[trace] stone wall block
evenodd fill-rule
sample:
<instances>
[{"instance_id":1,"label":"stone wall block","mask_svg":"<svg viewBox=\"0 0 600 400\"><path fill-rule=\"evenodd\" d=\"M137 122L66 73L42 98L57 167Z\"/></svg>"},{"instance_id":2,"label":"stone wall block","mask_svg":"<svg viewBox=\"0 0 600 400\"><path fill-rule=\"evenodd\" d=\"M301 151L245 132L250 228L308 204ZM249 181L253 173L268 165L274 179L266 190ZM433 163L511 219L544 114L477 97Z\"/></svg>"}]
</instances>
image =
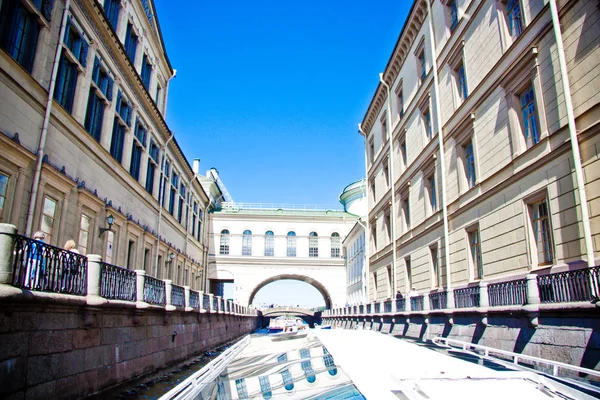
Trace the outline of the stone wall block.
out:
<instances>
[{"instance_id":1,"label":"stone wall block","mask_svg":"<svg viewBox=\"0 0 600 400\"><path fill-rule=\"evenodd\" d=\"M11 331L29 331L36 330L36 324L38 313L36 312L19 312L17 318L14 314L11 320Z\"/></svg>"},{"instance_id":2,"label":"stone wall block","mask_svg":"<svg viewBox=\"0 0 600 400\"><path fill-rule=\"evenodd\" d=\"M85 371L89 371L92 370L109 365L115 362L114 354L110 346L99 346L97 347L89 348L84 350L85 352L84 358L85 360Z\"/></svg>"},{"instance_id":3,"label":"stone wall block","mask_svg":"<svg viewBox=\"0 0 600 400\"><path fill-rule=\"evenodd\" d=\"M82 327L83 324L78 321L78 315L74 313L40 313L37 317L36 326L36 330L46 330L69 329L73 329L77 328Z\"/></svg>"},{"instance_id":4,"label":"stone wall block","mask_svg":"<svg viewBox=\"0 0 600 400\"><path fill-rule=\"evenodd\" d=\"M85 368L85 350L74 350L70 352L59 353L60 358L59 362L57 378L60 378L84 372Z\"/></svg>"},{"instance_id":5,"label":"stone wall block","mask_svg":"<svg viewBox=\"0 0 600 400\"><path fill-rule=\"evenodd\" d=\"M97 346L101 345L101 329L81 329L73 332L73 348L85 348Z\"/></svg>"},{"instance_id":6,"label":"stone wall block","mask_svg":"<svg viewBox=\"0 0 600 400\"><path fill-rule=\"evenodd\" d=\"M98 388L102 388L109 387L117 383L116 371L117 367L113 364L114 365L110 365L97 369L97 377L98 379L97 384Z\"/></svg>"},{"instance_id":7,"label":"stone wall block","mask_svg":"<svg viewBox=\"0 0 600 400\"><path fill-rule=\"evenodd\" d=\"M60 330L58 331L47 331L31 332L29 335L29 340L28 344L29 350L29 356L43 354L56 353L72 350L72 330Z\"/></svg>"},{"instance_id":8,"label":"stone wall block","mask_svg":"<svg viewBox=\"0 0 600 400\"><path fill-rule=\"evenodd\" d=\"M46 399L53 398L57 397L56 390L56 381L50 381L35 386L27 389L26 396L25 394L25 399Z\"/></svg>"},{"instance_id":9,"label":"stone wall block","mask_svg":"<svg viewBox=\"0 0 600 400\"><path fill-rule=\"evenodd\" d=\"M29 357L27 364L27 386L33 386L44 382L48 382L57 378L61 357L57 354L53 354L51 355L46 355L31 357Z\"/></svg>"},{"instance_id":10,"label":"stone wall block","mask_svg":"<svg viewBox=\"0 0 600 400\"><path fill-rule=\"evenodd\" d=\"M8 332L10 330L11 324L11 314L4 312L0 312L0 333Z\"/></svg>"},{"instance_id":11,"label":"stone wall block","mask_svg":"<svg viewBox=\"0 0 600 400\"><path fill-rule=\"evenodd\" d=\"M4 395L18 390L24 388L26 384L28 365L28 360L25 358L13 358L0 361L0 382L3 382L0 386L0 398Z\"/></svg>"},{"instance_id":12,"label":"stone wall block","mask_svg":"<svg viewBox=\"0 0 600 400\"><path fill-rule=\"evenodd\" d=\"M17 332L11 333L0 334L0 360L3 360L16 357L17 356L26 356L28 350L27 346L29 333L25 332Z\"/></svg>"}]
</instances>

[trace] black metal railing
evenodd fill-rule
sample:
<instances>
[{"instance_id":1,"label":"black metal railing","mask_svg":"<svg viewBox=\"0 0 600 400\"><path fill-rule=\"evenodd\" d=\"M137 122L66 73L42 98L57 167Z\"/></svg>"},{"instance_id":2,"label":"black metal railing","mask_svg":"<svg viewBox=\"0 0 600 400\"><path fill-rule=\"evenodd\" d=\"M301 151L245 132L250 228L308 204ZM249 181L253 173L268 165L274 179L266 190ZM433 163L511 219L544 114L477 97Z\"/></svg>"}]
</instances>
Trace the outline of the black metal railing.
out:
<instances>
[{"instance_id":1,"label":"black metal railing","mask_svg":"<svg viewBox=\"0 0 600 400\"><path fill-rule=\"evenodd\" d=\"M144 283L144 302L151 304L165 306L166 304L166 299L165 282L150 276L146 275Z\"/></svg>"},{"instance_id":2,"label":"black metal railing","mask_svg":"<svg viewBox=\"0 0 600 400\"><path fill-rule=\"evenodd\" d=\"M209 295L204 293L202 297L203 297L202 302L202 307L203 309L208 310L210 307L210 297Z\"/></svg>"},{"instance_id":3,"label":"black metal railing","mask_svg":"<svg viewBox=\"0 0 600 400\"><path fill-rule=\"evenodd\" d=\"M395 300L396 304L396 311L398 312L405 311L406 305L405 299L404 298L400 298Z\"/></svg>"},{"instance_id":4,"label":"black metal railing","mask_svg":"<svg viewBox=\"0 0 600 400\"><path fill-rule=\"evenodd\" d=\"M370 303L368 303L366 308L366 312L367 314L371 314L372 310L372 304Z\"/></svg>"},{"instance_id":5,"label":"black metal railing","mask_svg":"<svg viewBox=\"0 0 600 400\"><path fill-rule=\"evenodd\" d=\"M364 314L365 307L362 303L360 306L359 304L359 314Z\"/></svg>"},{"instance_id":6,"label":"black metal railing","mask_svg":"<svg viewBox=\"0 0 600 400\"><path fill-rule=\"evenodd\" d=\"M20 235L10 235L14 237L13 261L12 259L13 277L12 284L14 286L31 290L83 295L87 295L87 257Z\"/></svg>"},{"instance_id":7,"label":"black metal railing","mask_svg":"<svg viewBox=\"0 0 600 400\"><path fill-rule=\"evenodd\" d=\"M580 301L591 301L597 297L600 289L599 281L600 275L600 266L595 267L537 276L537 281L541 303L573 302Z\"/></svg>"},{"instance_id":8,"label":"black metal railing","mask_svg":"<svg viewBox=\"0 0 600 400\"><path fill-rule=\"evenodd\" d=\"M221 311L225 311L225 302L224 298L220 297L219 299L220 303L220 309Z\"/></svg>"},{"instance_id":9,"label":"black metal railing","mask_svg":"<svg viewBox=\"0 0 600 400\"><path fill-rule=\"evenodd\" d=\"M100 265L101 270L100 287L100 294L103 298L129 301L136 301L136 287L137 275L135 271L127 269L103 262Z\"/></svg>"},{"instance_id":10,"label":"black metal railing","mask_svg":"<svg viewBox=\"0 0 600 400\"><path fill-rule=\"evenodd\" d=\"M392 311L392 300L386 300L384 303L384 313L391 313Z\"/></svg>"},{"instance_id":11,"label":"black metal railing","mask_svg":"<svg viewBox=\"0 0 600 400\"><path fill-rule=\"evenodd\" d=\"M379 302L375 302L377 303L374 303L374 313L378 314L379 313L381 312L381 304Z\"/></svg>"},{"instance_id":12,"label":"black metal railing","mask_svg":"<svg viewBox=\"0 0 600 400\"><path fill-rule=\"evenodd\" d=\"M171 295L171 304L174 306L181 307L185 307L185 292L183 287L176 285L172 284Z\"/></svg>"},{"instance_id":13,"label":"black metal railing","mask_svg":"<svg viewBox=\"0 0 600 400\"><path fill-rule=\"evenodd\" d=\"M491 307L498 306L521 305L526 304L527 294L527 283L525 278L503 282L493 283L488 285L488 294L489 304Z\"/></svg>"},{"instance_id":14,"label":"black metal railing","mask_svg":"<svg viewBox=\"0 0 600 400\"><path fill-rule=\"evenodd\" d=\"M189 306L195 309L199 309L200 307L200 297L198 292L193 290L190 290L190 295L189 302L190 302Z\"/></svg>"},{"instance_id":15,"label":"black metal railing","mask_svg":"<svg viewBox=\"0 0 600 400\"><path fill-rule=\"evenodd\" d=\"M213 296L212 301L212 307L214 311L218 310L218 300L216 296Z\"/></svg>"},{"instance_id":16,"label":"black metal railing","mask_svg":"<svg viewBox=\"0 0 600 400\"><path fill-rule=\"evenodd\" d=\"M460 308L479 307L480 303L480 295L479 286L473 286L475 287L470 287L458 289L454 289L454 300L456 308Z\"/></svg>"},{"instance_id":17,"label":"black metal railing","mask_svg":"<svg viewBox=\"0 0 600 400\"><path fill-rule=\"evenodd\" d=\"M411 307L411 311L423 311L424 309L424 298L423 294L418 296L414 296L410 297Z\"/></svg>"},{"instance_id":18,"label":"black metal railing","mask_svg":"<svg viewBox=\"0 0 600 400\"><path fill-rule=\"evenodd\" d=\"M437 292L429 294L430 309L432 310L441 309L445 309L447 306L447 294L444 290L444 292Z\"/></svg>"}]
</instances>

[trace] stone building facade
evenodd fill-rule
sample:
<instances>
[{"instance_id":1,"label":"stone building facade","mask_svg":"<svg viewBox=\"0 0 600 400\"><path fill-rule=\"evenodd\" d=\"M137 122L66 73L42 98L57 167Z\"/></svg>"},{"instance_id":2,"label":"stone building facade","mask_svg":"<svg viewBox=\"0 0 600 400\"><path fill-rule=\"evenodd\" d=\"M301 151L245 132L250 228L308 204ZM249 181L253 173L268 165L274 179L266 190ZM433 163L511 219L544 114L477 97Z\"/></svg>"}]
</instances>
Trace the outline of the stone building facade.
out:
<instances>
[{"instance_id":1,"label":"stone building facade","mask_svg":"<svg viewBox=\"0 0 600 400\"><path fill-rule=\"evenodd\" d=\"M101 254L105 262L133 269L145 269L148 274L201 290L203 269L206 263L206 210L209 200L165 121L169 82L176 75L167 56L152 0L39 0L1 1L0 66L0 221L16 225L20 233L30 236L37 230L45 231L47 243L61 247L69 239L75 239L81 254ZM110 215L115 219L110 232L100 232Z\"/></svg>"},{"instance_id":2,"label":"stone building facade","mask_svg":"<svg viewBox=\"0 0 600 400\"><path fill-rule=\"evenodd\" d=\"M600 246L600 163L598 158L600 142L600 61L600 11L597 0L558 1L558 14L567 70L561 69L551 2L539 0L442 0L415 0L360 128L366 140L369 209L368 222L370 300L383 299L398 290L405 294L412 289L422 294L530 273L539 274L596 263ZM577 140L572 146L565 94L562 83L563 72L568 76ZM580 150L584 185L578 186L574 156ZM579 186L584 188L588 204L581 204ZM590 229L586 229L582 206L588 210Z\"/></svg>"}]
</instances>

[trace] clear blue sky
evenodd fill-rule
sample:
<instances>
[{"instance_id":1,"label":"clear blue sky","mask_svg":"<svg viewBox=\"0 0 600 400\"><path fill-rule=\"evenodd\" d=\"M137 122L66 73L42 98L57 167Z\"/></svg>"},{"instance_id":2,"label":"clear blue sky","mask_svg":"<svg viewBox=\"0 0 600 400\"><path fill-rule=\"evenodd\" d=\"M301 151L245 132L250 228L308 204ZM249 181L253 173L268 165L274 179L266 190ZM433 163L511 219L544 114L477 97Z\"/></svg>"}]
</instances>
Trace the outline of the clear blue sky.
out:
<instances>
[{"instance_id":1,"label":"clear blue sky","mask_svg":"<svg viewBox=\"0 0 600 400\"><path fill-rule=\"evenodd\" d=\"M364 141L357 131L357 125L363 118L378 82L378 75L386 65L411 3L400 1L258 1L154 0L169 57L178 74L171 82L168 102L167 121L188 159L201 158L201 172L215 166L235 201L311 204L341 209L338 197L344 186L364 176Z\"/></svg>"},{"instance_id":2,"label":"clear blue sky","mask_svg":"<svg viewBox=\"0 0 600 400\"><path fill-rule=\"evenodd\" d=\"M201 158L201 172L216 166L234 201L295 204L311 204L340 210L338 196L346 185L364 177L364 141L357 131L357 125L363 118L378 83L378 74L384 70L412 2L399 0L361 1L257 1L154 0L168 55L177 75L171 82L168 102L167 121L189 161ZM313 307L324 305L323 297L311 286L302 282L278 281L267 286L257 293L256 302Z\"/></svg>"}]
</instances>

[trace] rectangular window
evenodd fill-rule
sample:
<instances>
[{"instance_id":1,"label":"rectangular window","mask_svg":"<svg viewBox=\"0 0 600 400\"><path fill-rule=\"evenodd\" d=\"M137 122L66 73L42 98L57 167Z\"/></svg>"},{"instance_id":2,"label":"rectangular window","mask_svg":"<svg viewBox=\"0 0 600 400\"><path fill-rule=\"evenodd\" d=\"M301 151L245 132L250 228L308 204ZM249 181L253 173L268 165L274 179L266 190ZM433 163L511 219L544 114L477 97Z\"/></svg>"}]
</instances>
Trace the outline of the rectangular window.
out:
<instances>
[{"instance_id":1,"label":"rectangular window","mask_svg":"<svg viewBox=\"0 0 600 400\"><path fill-rule=\"evenodd\" d=\"M133 109L131 103L126 99L120 90L117 95L117 100L116 107L115 111L122 119L125 124L130 127L131 125L131 120Z\"/></svg>"},{"instance_id":2,"label":"rectangular window","mask_svg":"<svg viewBox=\"0 0 600 400\"><path fill-rule=\"evenodd\" d=\"M101 93L105 96L108 101L112 101L113 96L112 95L113 91L114 81L109 75L106 68L102 64L99 58L96 56L92 73L92 82Z\"/></svg>"},{"instance_id":3,"label":"rectangular window","mask_svg":"<svg viewBox=\"0 0 600 400\"><path fill-rule=\"evenodd\" d=\"M384 143L387 141L388 137L388 130L386 118L386 114L384 114L381 120L381 127L382 139L382 143Z\"/></svg>"},{"instance_id":4,"label":"rectangular window","mask_svg":"<svg viewBox=\"0 0 600 400\"><path fill-rule=\"evenodd\" d=\"M296 257L296 238L295 234L288 234L287 237L287 253L286 253L288 257Z\"/></svg>"},{"instance_id":5,"label":"rectangular window","mask_svg":"<svg viewBox=\"0 0 600 400\"><path fill-rule=\"evenodd\" d=\"M537 114L533 86L531 85L523 91L520 96L520 102L522 115L524 136L528 148L539 142L539 136L537 120Z\"/></svg>"},{"instance_id":6,"label":"rectangular window","mask_svg":"<svg viewBox=\"0 0 600 400\"><path fill-rule=\"evenodd\" d=\"M391 227L391 220L389 212L388 214L385 214L384 219L384 227L385 227L387 243L391 243L392 242Z\"/></svg>"},{"instance_id":7,"label":"rectangular window","mask_svg":"<svg viewBox=\"0 0 600 400\"><path fill-rule=\"evenodd\" d=\"M184 202L183 198L179 197L178 212L177 219L180 224L182 222L183 208Z\"/></svg>"},{"instance_id":8,"label":"rectangular window","mask_svg":"<svg viewBox=\"0 0 600 400\"><path fill-rule=\"evenodd\" d=\"M150 89L150 85L152 72L152 65L149 60L147 55L145 54L144 53L142 64L141 75L142 81L144 85L148 91Z\"/></svg>"},{"instance_id":9,"label":"rectangular window","mask_svg":"<svg viewBox=\"0 0 600 400\"><path fill-rule=\"evenodd\" d=\"M468 95L467 80L464 65L462 61L455 70L456 79L456 83L460 100L463 102L467 99Z\"/></svg>"},{"instance_id":10,"label":"rectangular window","mask_svg":"<svg viewBox=\"0 0 600 400\"><path fill-rule=\"evenodd\" d=\"M174 215L175 204L175 200L176 190L172 187L170 192L169 201L169 206L168 210L171 215Z\"/></svg>"},{"instance_id":11,"label":"rectangular window","mask_svg":"<svg viewBox=\"0 0 600 400\"><path fill-rule=\"evenodd\" d=\"M390 184L389 168L388 164L389 160L386 160L384 165L383 168L383 173L385 182L387 187L389 188Z\"/></svg>"},{"instance_id":12,"label":"rectangular window","mask_svg":"<svg viewBox=\"0 0 600 400\"><path fill-rule=\"evenodd\" d=\"M78 251L83 255L87 255L87 249L89 245L89 234L91 226L91 218L82 213L80 223L80 228L78 242Z\"/></svg>"},{"instance_id":13,"label":"rectangular window","mask_svg":"<svg viewBox=\"0 0 600 400\"><path fill-rule=\"evenodd\" d=\"M126 265L127 269L135 269L135 241L131 240L129 240L128 244L127 259L127 263Z\"/></svg>"},{"instance_id":14,"label":"rectangular window","mask_svg":"<svg viewBox=\"0 0 600 400\"><path fill-rule=\"evenodd\" d=\"M370 187L372 195L373 203L375 203L376 199L376 188L374 179L371 179L370 182Z\"/></svg>"},{"instance_id":15,"label":"rectangular window","mask_svg":"<svg viewBox=\"0 0 600 400\"><path fill-rule=\"evenodd\" d=\"M131 175L136 181L139 180L140 171L141 165L141 159L143 151L142 147L135 140L132 147L130 167L129 171Z\"/></svg>"},{"instance_id":16,"label":"rectangular window","mask_svg":"<svg viewBox=\"0 0 600 400\"><path fill-rule=\"evenodd\" d=\"M438 252L437 247L431 247L430 250L432 263L432 267L433 283L432 287L437 288L435 287L440 287L441 283L441 271L439 267Z\"/></svg>"},{"instance_id":17,"label":"rectangular window","mask_svg":"<svg viewBox=\"0 0 600 400\"><path fill-rule=\"evenodd\" d=\"M97 94L95 89L91 87L88 102L86 115L84 123L85 128L96 141L100 142L102 131L102 125L103 121L105 104L101 98Z\"/></svg>"},{"instance_id":18,"label":"rectangular window","mask_svg":"<svg viewBox=\"0 0 600 400\"><path fill-rule=\"evenodd\" d=\"M69 60L66 55L63 49L59 62L54 93L54 99L66 109L70 113L72 113L73 101L77 84L78 72L77 65Z\"/></svg>"},{"instance_id":19,"label":"rectangular window","mask_svg":"<svg viewBox=\"0 0 600 400\"><path fill-rule=\"evenodd\" d=\"M145 188L148 193L152 194L154 185L155 173L156 167L154 163L150 161L148 161L146 179Z\"/></svg>"},{"instance_id":20,"label":"rectangular window","mask_svg":"<svg viewBox=\"0 0 600 400\"><path fill-rule=\"evenodd\" d=\"M399 117L402 118L404 114L404 103L403 92L403 88L400 86L397 90L397 108Z\"/></svg>"},{"instance_id":21,"label":"rectangular window","mask_svg":"<svg viewBox=\"0 0 600 400\"><path fill-rule=\"evenodd\" d=\"M110 148L110 153L114 159L121 163L122 161L123 150L125 135L125 126L121 125L119 118L115 116L113 128L112 137Z\"/></svg>"},{"instance_id":22,"label":"rectangular window","mask_svg":"<svg viewBox=\"0 0 600 400\"><path fill-rule=\"evenodd\" d=\"M150 143L149 151L149 155L154 161L154 162L158 164L159 160L159 152L160 154L159 148L151 138Z\"/></svg>"},{"instance_id":23,"label":"rectangular window","mask_svg":"<svg viewBox=\"0 0 600 400\"><path fill-rule=\"evenodd\" d=\"M464 146L463 148L465 156L465 172L467 180L467 184L469 188L475 187L476 181L476 173L474 155L473 145L470 139Z\"/></svg>"},{"instance_id":24,"label":"rectangular window","mask_svg":"<svg viewBox=\"0 0 600 400\"><path fill-rule=\"evenodd\" d=\"M406 257L405 259L406 273L406 278L407 280L406 285L407 291L411 291L412 287L412 277L411 262L410 257Z\"/></svg>"},{"instance_id":25,"label":"rectangular window","mask_svg":"<svg viewBox=\"0 0 600 400\"><path fill-rule=\"evenodd\" d=\"M474 275L476 279L482 279L484 275L483 272L483 267L481 251L479 228L468 233L470 250L471 255L471 259L474 270Z\"/></svg>"},{"instance_id":26,"label":"rectangular window","mask_svg":"<svg viewBox=\"0 0 600 400\"><path fill-rule=\"evenodd\" d=\"M423 83L427 76L427 69L425 55L424 49L419 53L418 60L418 65L420 72L420 83Z\"/></svg>"},{"instance_id":27,"label":"rectangular window","mask_svg":"<svg viewBox=\"0 0 600 400\"><path fill-rule=\"evenodd\" d=\"M450 28L451 32L454 32L458 24L458 8L455 0L452 0L449 5L450 19L451 20L450 24Z\"/></svg>"},{"instance_id":28,"label":"rectangular window","mask_svg":"<svg viewBox=\"0 0 600 400\"><path fill-rule=\"evenodd\" d=\"M318 257L318 236L310 234L309 239L309 257Z\"/></svg>"},{"instance_id":29,"label":"rectangular window","mask_svg":"<svg viewBox=\"0 0 600 400\"><path fill-rule=\"evenodd\" d=\"M145 148L147 143L147 130L140 122L138 118L137 121L135 128L134 135L141 145Z\"/></svg>"},{"instance_id":30,"label":"rectangular window","mask_svg":"<svg viewBox=\"0 0 600 400\"><path fill-rule=\"evenodd\" d=\"M105 0L104 7L105 15L115 31L117 30L117 27L120 9L120 0Z\"/></svg>"},{"instance_id":31,"label":"rectangular window","mask_svg":"<svg viewBox=\"0 0 600 400\"><path fill-rule=\"evenodd\" d=\"M69 49L76 60L85 68L87 63L87 58L89 46L83 35L75 25L72 19L69 17L66 24L64 40L64 45Z\"/></svg>"},{"instance_id":32,"label":"rectangular window","mask_svg":"<svg viewBox=\"0 0 600 400\"><path fill-rule=\"evenodd\" d=\"M9 177L8 176L1 173L0 174L0 221L4 221L4 216L3 212L5 207L7 193Z\"/></svg>"},{"instance_id":33,"label":"rectangular window","mask_svg":"<svg viewBox=\"0 0 600 400\"><path fill-rule=\"evenodd\" d=\"M508 0L506 4L506 9L508 24L509 33L511 37L516 38L520 36L522 32L522 24L523 26L521 8L520 4L520 0Z\"/></svg>"},{"instance_id":34,"label":"rectangular window","mask_svg":"<svg viewBox=\"0 0 600 400\"><path fill-rule=\"evenodd\" d=\"M437 209L437 195L436 188L435 177L433 174L428 180L429 191L430 203L432 213L434 213Z\"/></svg>"},{"instance_id":35,"label":"rectangular window","mask_svg":"<svg viewBox=\"0 0 600 400\"><path fill-rule=\"evenodd\" d=\"M138 36L136 35L131 22L128 22L126 30L125 43L125 47L126 53L130 60L133 65L135 62L135 57L137 49L138 43Z\"/></svg>"},{"instance_id":36,"label":"rectangular window","mask_svg":"<svg viewBox=\"0 0 600 400\"><path fill-rule=\"evenodd\" d=\"M374 160L375 155L374 146L374 142L372 138L369 142L369 158L372 163Z\"/></svg>"},{"instance_id":37,"label":"rectangular window","mask_svg":"<svg viewBox=\"0 0 600 400\"><path fill-rule=\"evenodd\" d=\"M428 140L431 140L433 134L432 130L431 117L430 113L429 108L426 108L423 112L423 122L426 136Z\"/></svg>"},{"instance_id":38,"label":"rectangular window","mask_svg":"<svg viewBox=\"0 0 600 400\"><path fill-rule=\"evenodd\" d=\"M37 15L28 11L21 1L3 1L0 5L0 46L18 63L26 70L30 73L32 72L34 59L37 48L37 44L40 28L39 24L37 20Z\"/></svg>"},{"instance_id":39,"label":"rectangular window","mask_svg":"<svg viewBox=\"0 0 600 400\"><path fill-rule=\"evenodd\" d=\"M552 264L553 260L553 240L547 200L543 198L543 200L531 204L531 216L534 238L537 250L537 259L538 265L543 265Z\"/></svg>"},{"instance_id":40,"label":"rectangular window","mask_svg":"<svg viewBox=\"0 0 600 400\"><path fill-rule=\"evenodd\" d=\"M264 255L267 256L274 256L274 237L273 232L268 232L265 236L265 242Z\"/></svg>"},{"instance_id":41,"label":"rectangular window","mask_svg":"<svg viewBox=\"0 0 600 400\"><path fill-rule=\"evenodd\" d=\"M403 212L405 221L405 225L407 230L410 229L411 222L410 217L410 207L409 200L407 197L403 202Z\"/></svg>"},{"instance_id":42,"label":"rectangular window","mask_svg":"<svg viewBox=\"0 0 600 400\"><path fill-rule=\"evenodd\" d=\"M44 197L41 223L40 230L45 233L47 243L52 243L53 229L54 231L56 214L58 202L55 200L47 196Z\"/></svg>"},{"instance_id":43,"label":"rectangular window","mask_svg":"<svg viewBox=\"0 0 600 400\"><path fill-rule=\"evenodd\" d=\"M406 141L407 140L403 139L400 144L400 151L402 164L405 169L407 166L407 154Z\"/></svg>"}]
</instances>

